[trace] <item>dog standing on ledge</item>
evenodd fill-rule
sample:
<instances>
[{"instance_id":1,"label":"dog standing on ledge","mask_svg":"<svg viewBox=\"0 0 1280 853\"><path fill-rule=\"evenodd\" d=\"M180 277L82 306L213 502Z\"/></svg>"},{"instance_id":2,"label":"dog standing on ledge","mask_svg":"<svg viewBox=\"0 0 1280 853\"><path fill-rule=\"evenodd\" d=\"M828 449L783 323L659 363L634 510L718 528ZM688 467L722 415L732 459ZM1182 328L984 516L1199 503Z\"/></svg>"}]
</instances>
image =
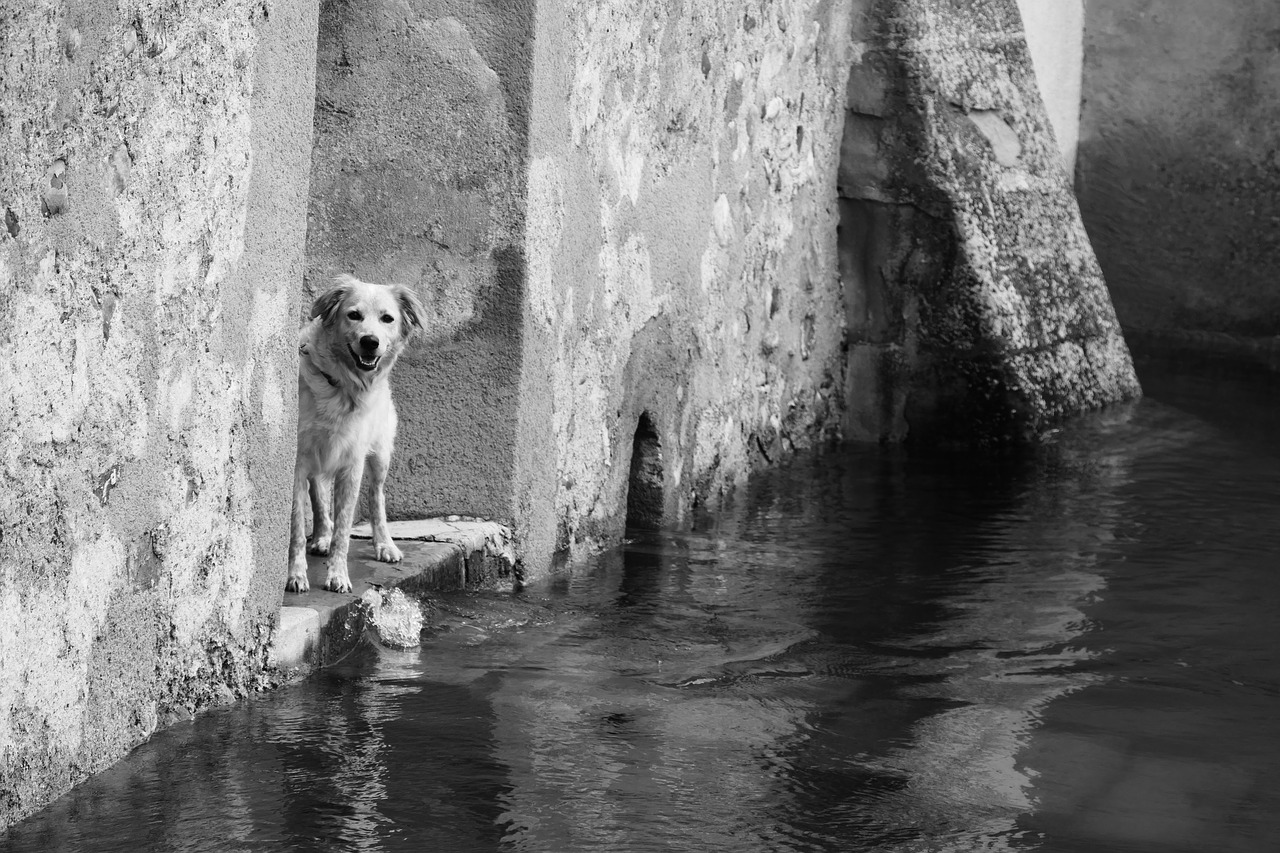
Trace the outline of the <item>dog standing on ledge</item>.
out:
<instances>
[{"instance_id":1,"label":"dog standing on ledge","mask_svg":"<svg viewBox=\"0 0 1280 853\"><path fill-rule=\"evenodd\" d=\"M340 593L352 590L347 567L350 534L366 463L371 475L370 519L376 559L386 562L400 562L402 554L390 537L386 521L384 487L398 424L389 383L389 372L408 341L421 329L424 311L416 296L405 286L367 283L345 274L315 300L309 321L301 330L299 347L300 355L297 447L289 555L288 591L305 592L309 589L306 552L329 556L325 589ZM309 493L313 514L313 532L309 541L305 532L305 511Z\"/></svg>"}]
</instances>

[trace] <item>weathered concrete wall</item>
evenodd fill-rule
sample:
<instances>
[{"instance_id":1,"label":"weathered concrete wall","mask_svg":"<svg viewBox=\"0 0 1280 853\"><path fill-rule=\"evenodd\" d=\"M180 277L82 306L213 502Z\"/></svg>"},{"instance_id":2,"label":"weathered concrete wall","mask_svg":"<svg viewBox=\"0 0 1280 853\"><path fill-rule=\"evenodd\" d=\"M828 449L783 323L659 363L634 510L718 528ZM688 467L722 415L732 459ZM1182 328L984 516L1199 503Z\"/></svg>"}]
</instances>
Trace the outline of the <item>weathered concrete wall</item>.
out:
<instances>
[{"instance_id":1,"label":"weathered concrete wall","mask_svg":"<svg viewBox=\"0 0 1280 853\"><path fill-rule=\"evenodd\" d=\"M1017 0L1026 40L1036 75L1039 89L1065 165L1069 173L1074 170L1079 138L1083 53L1084 0Z\"/></svg>"},{"instance_id":2,"label":"weathered concrete wall","mask_svg":"<svg viewBox=\"0 0 1280 853\"><path fill-rule=\"evenodd\" d=\"M401 426L387 488L388 510L392 518L457 513L510 521L524 275L523 228L532 0L325 0L321 10L304 309L337 272L351 272L366 280L409 284L425 299L429 320L427 340L400 359L393 382Z\"/></svg>"},{"instance_id":3,"label":"weathered concrete wall","mask_svg":"<svg viewBox=\"0 0 1280 853\"><path fill-rule=\"evenodd\" d=\"M848 3L802 0L767 3L579 0L539 4L535 45L527 252L529 257L517 496L530 556L571 553L622 530L634 437L642 414L649 415L661 446L665 514L675 520L759 463L838 433L842 308L835 249L835 184L842 96L848 64Z\"/></svg>"},{"instance_id":4,"label":"weathered concrete wall","mask_svg":"<svg viewBox=\"0 0 1280 853\"><path fill-rule=\"evenodd\" d=\"M880 440L915 439L936 443L984 444L1033 438L1065 416L1140 393L1132 365L1050 131L1013 0L942 4L925 0L861 0L856 4L854 38L860 52L850 72L840 175L842 269L846 282L850 358L844 395L847 402L846 435Z\"/></svg>"},{"instance_id":5,"label":"weathered concrete wall","mask_svg":"<svg viewBox=\"0 0 1280 853\"><path fill-rule=\"evenodd\" d=\"M316 9L308 0L201 2L0 0L0 203L7 226L0 234L0 774L0 827L111 762L164 723L241 694L257 680L283 582L294 437L297 303L305 213Z\"/></svg>"},{"instance_id":6,"label":"weathered concrete wall","mask_svg":"<svg viewBox=\"0 0 1280 853\"><path fill-rule=\"evenodd\" d=\"M1280 228L1280 157L1277 153L1276 126L1280 110L1280 52L1276 51L1280 6L1268 0L1091 2L1086 3L1086 63L1078 183L1081 207L1123 324L1130 330L1155 333L1183 330L1269 337L1280 331Z\"/></svg>"}]
</instances>

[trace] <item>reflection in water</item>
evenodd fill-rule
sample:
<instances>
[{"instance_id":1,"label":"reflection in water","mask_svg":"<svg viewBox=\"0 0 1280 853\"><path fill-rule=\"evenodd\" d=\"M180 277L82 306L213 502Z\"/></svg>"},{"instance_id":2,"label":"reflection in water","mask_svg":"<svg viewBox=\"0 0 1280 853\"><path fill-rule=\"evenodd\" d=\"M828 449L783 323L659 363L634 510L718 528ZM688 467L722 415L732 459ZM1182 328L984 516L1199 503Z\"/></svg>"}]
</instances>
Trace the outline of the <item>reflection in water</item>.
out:
<instances>
[{"instance_id":1,"label":"reflection in water","mask_svg":"<svg viewBox=\"0 0 1280 853\"><path fill-rule=\"evenodd\" d=\"M810 458L755 480L723 511L681 534L649 533L590 567L514 597L467 595L437 601L434 636L419 653L369 649L302 685L169 731L2 839L5 850L486 850L1102 851L1263 850L1280 843L1276 718L1280 705L1280 663L1274 650L1273 509L1280 494L1280 464L1173 410L1146 402L1085 421L1036 454L1003 458L913 455L865 448Z\"/></svg>"}]
</instances>

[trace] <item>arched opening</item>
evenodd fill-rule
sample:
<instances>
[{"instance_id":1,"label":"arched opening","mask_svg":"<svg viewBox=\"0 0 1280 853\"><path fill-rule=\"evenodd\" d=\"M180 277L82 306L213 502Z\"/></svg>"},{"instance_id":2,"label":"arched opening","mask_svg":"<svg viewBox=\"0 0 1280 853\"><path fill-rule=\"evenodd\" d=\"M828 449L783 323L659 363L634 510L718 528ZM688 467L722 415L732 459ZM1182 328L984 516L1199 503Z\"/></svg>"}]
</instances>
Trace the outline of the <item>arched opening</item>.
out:
<instances>
[{"instance_id":1,"label":"arched opening","mask_svg":"<svg viewBox=\"0 0 1280 853\"><path fill-rule=\"evenodd\" d=\"M630 529L652 530L660 528L663 518L664 493L663 472L660 440L651 418L646 411L639 418L633 441L628 487L627 502L626 527Z\"/></svg>"}]
</instances>

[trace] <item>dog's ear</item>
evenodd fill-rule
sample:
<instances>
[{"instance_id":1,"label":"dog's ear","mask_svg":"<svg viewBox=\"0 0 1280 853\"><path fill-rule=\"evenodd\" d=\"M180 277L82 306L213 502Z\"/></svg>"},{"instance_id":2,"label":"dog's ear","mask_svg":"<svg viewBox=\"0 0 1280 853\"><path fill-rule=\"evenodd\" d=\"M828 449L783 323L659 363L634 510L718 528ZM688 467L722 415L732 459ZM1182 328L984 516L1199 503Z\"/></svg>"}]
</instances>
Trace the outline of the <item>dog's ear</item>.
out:
<instances>
[{"instance_id":1,"label":"dog's ear","mask_svg":"<svg viewBox=\"0 0 1280 853\"><path fill-rule=\"evenodd\" d=\"M404 285L392 285L393 293L399 305L404 324L405 338L411 337L423 328L426 314L423 304L413 290Z\"/></svg>"},{"instance_id":2,"label":"dog's ear","mask_svg":"<svg viewBox=\"0 0 1280 853\"><path fill-rule=\"evenodd\" d=\"M340 307L351 293L357 280L350 275L344 274L336 277L331 287L319 295L313 304L310 314L311 318L320 317L325 326L331 325L336 317Z\"/></svg>"}]
</instances>

